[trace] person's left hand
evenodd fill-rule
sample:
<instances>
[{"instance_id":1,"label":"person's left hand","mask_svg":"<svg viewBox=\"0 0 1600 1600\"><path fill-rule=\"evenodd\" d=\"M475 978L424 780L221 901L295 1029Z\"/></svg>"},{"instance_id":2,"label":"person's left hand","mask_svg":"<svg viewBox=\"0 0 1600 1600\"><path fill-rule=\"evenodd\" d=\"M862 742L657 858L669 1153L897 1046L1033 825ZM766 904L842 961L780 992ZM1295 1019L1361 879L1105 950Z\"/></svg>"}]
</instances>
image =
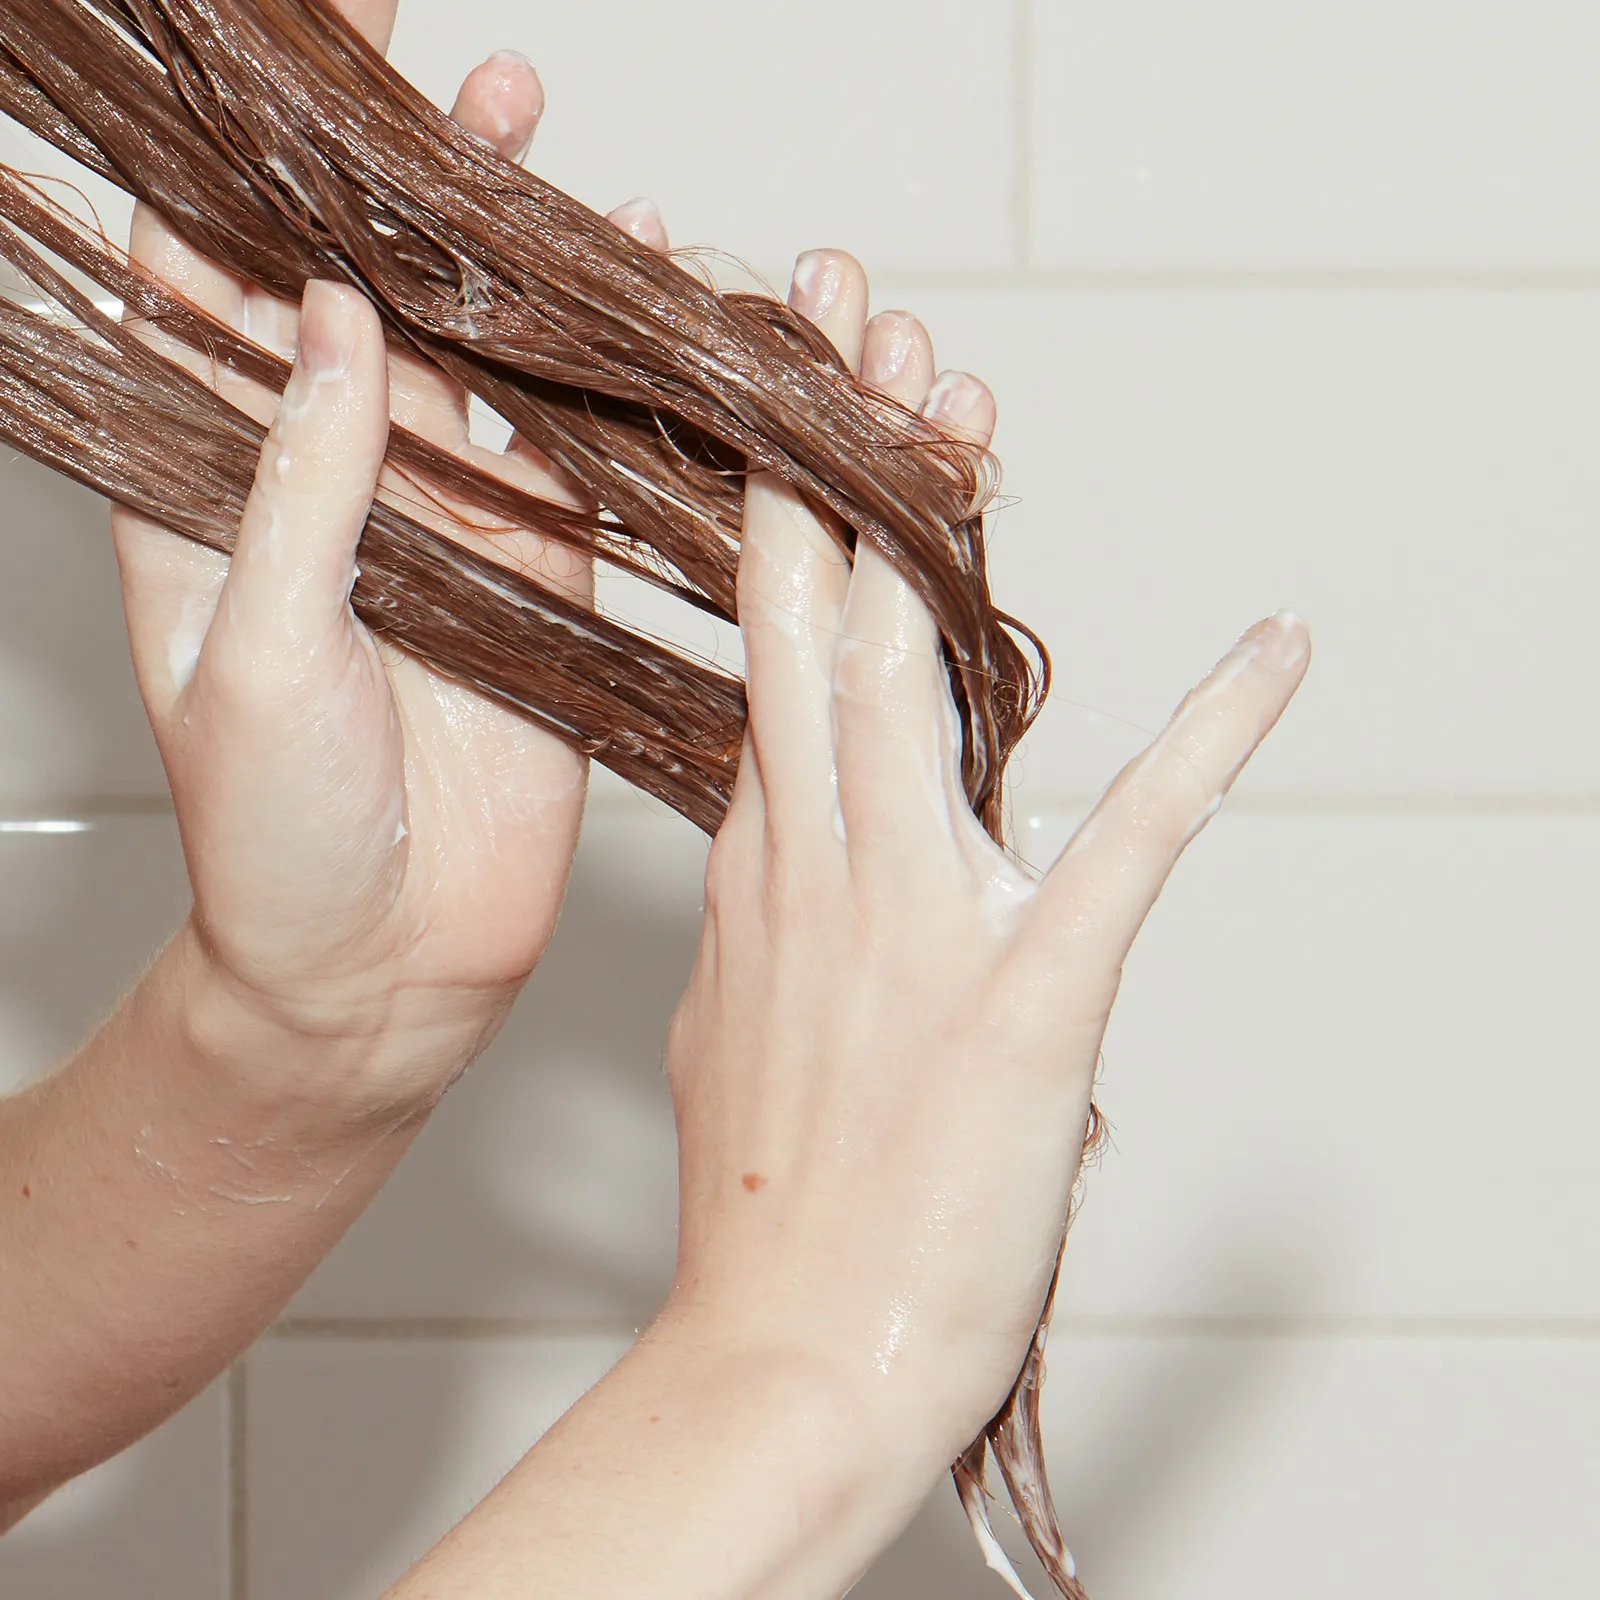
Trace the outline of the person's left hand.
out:
<instances>
[{"instance_id":1,"label":"person's left hand","mask_svg":"<svg viewBox=\"0 0 1600 1600\"><path fill-rule=\"evenodd\" d=\"M553 736L372 638L348 605L357 545L381 468L390 417L477 465L546 497L573 499L538 453L514 441L504 454L471 443L466 392L417 360L386 352L375 315L353 290L311 285L304 315L199 257L150 210L141 208L133 225L133 257L207 311L299 364L284 400L148 328L145 336L259 420L275 419L232 563L125 511L113 519L135 669L172 787L196 906L183 936L208 982L219 978L229 1006L297 1035L351 1045L349 1082L328 1082L328 1051L276 1051L271 1087L364 1114L430 1104L485 1043L549 942L564 897L584 799L586 763ZM538 76L523 58L502 52L468 76L453 111L460 123L513 159L526 152L545 103ZM583 599L593 592L588 563L522 530L459 520L386 472L383 488L440 531ZM396 0L344 0L343 10L379 46L388 43ZM660 218L646 202L631 202L612 218L648 245L666 247ZM315 1057L317 1082L300 1083L296 1066Z\"/></svg>"}]
</instances>

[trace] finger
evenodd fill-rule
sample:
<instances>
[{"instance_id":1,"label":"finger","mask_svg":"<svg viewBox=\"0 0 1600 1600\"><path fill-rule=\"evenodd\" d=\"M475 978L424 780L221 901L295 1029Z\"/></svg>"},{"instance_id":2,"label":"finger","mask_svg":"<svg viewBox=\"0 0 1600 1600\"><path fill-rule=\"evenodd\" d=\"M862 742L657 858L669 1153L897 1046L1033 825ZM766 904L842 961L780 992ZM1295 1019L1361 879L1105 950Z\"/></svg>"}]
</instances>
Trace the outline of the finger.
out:
<instances>
[{"instance_id":1,"label":"finger","mask_svg":"<svg viewBox=\"0 0 1600 1600\"><path fill-rule=\"evenodd\" d=\"M541 493L555 492L575 507L590 503L575 480L556 466L544 451L518 434L512 433L504 453L537 475L535 485ZM654 202L644 197L636 197L611 211L606 219L647 248L664 253L671 247L663 217Z\"/></svg>"},{"instance_id":2,"label":"finger","mask_svg":"<svg viewBox=\"0 0 1600 1600\"><path fill-rule=\"evenodd\" d=\"M923 406L923 420L943 435L985 451L990 447L997 421L997 404L986 384L967 373L948 370L937 378ZM942 694L939 702L940 766L952 815L958 819L958 831L971 857L983 862L992 861L991 842L981 827L971 828L973 818L961 771L963 736L961 724L947 674L940 679Z\"/></svg>"},{"instance_id":3,"label":"finger","mask_svg":"<svg viewBox=\"0 0 1600 1600\"><path fill-rule=\"evenodd\" d=\"M227 573L227 557L178 537L155 522L117 508L113 513L112 526L135 676L158 738L163 737L176 693L174 684L192 670ZM140 204L134 210L129 249L132 261L170 284L188 300L221 319L240 322L245 298L241 282L194 251L154 210ZM221 389L214 363L156 325L129 317L133 333L167 359Z\"/></svg>"},{"instance_id":4,"label":"finger","mask_svg":"<svg viewBox=\"0 0 1600 1600\"><path fill-rule=\"evenodd\" d=\"M807 251L798 257L794 268L790 296L791 308L808 318L831 341L853 373L859 371L865 332L869 292L866 275L859 263L847 253L833 248Z\"/></svg>"},{"instance_id":5,"label":"finger","mask_svg":"<svg viewBox=\"0 0 1600 1600\"><path fill-rule=\"evenodd\" d=\"M608 214L608 220L638 242L653 250L665 253L670 247L668 233L660 211L653 201L641 196L630 200Z\"/></svg>"},{"instance_id":6,"label":"finger","mask_svg":"<svg viewBox=\"0 0 1600 1600\"><path fill-rule=\"evenodd\" d=\"M745 646L751 740L766 799L769 840L779 848L804 836L832 837L838 807L830 705L833 652L849 582L849 562L840 545L794 490L769 474L758 474L748 482L738 577L738 609ZM813 320L853 366L858 365L864 336L867 290L865 274L853 258L836 251L812 251L798 258L790 298L792 308Z\"/></svg>"},{"instance_id":7,"label":"finger","mask_svg":"<svg viewBox=\"0 0 1600 1600\"><path fill-rule=\"evenodd\" d=\"M201 644L210 627L229 570L226 557L176 537L158 523L118 510L112 522L135 673L158 737L163 735L180 684L192 673ZM141 204L134 209L129 242L130 260L167 283L197 307L281 356L292 357L297 337L297 308L261 291L197 252L151 208ZM221 392L234 404L264 422L272 415L278 397L193 350L157 326L130 317L130 326L144 342ZM388 49L398 0L336 0L337 7L379 51Z\"/></svg>"},{"instance_id":8,"label":"finger","mask_svg":"<svg viewBox=\"0 0 1600 1600\"><path fill-rule=\"evenodd\" d=\"M348 626L357 547L369 514L388 433L387 370L382 329L375 309L357 291L329 283L309 283L302 306L300 352L281 407L263 451L256 481L244 512L232 564L198 668L203 673L217 649L227 649L227 664L255 673L309 663L335 632Z\"/></svg>"},{"instance_id":9,"label":"finger","mask_svg":"<svg viewBox=\"0 0 1600 1600\"><path fill-rule=\"evenodd\" d=\"M398 8L398 0L334 0L335 9L345 17L365 40L381 53L386 53L391 42Z\"/></svg>"},{"instance_id":10,"label":"finger","mask_svg":"<svg viewBox=\"0 0 1600 1600\"><path fill-rule=\"evenodd\" d=\"M129 252L135 262L150 269L198 306L282 355L293 354L293 308L253 290L241 279L195 252L146 205L135 207ZM334 0L334 6L377 51L386 52L392 37L399 0ZM207 357L187 349L157 330L148 330L149 339L192 371L209 374L212 364ZM255 317L260 326L254 331L246 326L247 315ZM260 299L264 305L247 309L247 301Z\"/></svg>"},{"instance_id":11,"label":"finger","mask_svg":"<svg viewBox=\"0 0 1600 1600\"><path fill-rule=\"evenodd\" d=\"M1157 741L1125 768L1065 850L1039 890L1034 912L1046 934L1043 944L1048 959L1053 938L1090 939L1116 970L1182 852L1215 812L1240 771L1278 719L1301 682L1309 662L1310 642L1304 623L1291 612L1281 612L1253 626L1184 701Z\"/></svg>"},{"instance_id":12,"label":"finger","mask_svg":"<svg viewBox=\"0 0 1600 1600\"><path fill-rule=\"evenodd\" d=\"M509 160L520 161L528 152L547 103L543 85L530 60L515 51L504 50L494 53L469 73L458 92L451 115L462 128ZM397 351L391 355L391 403L395 422L436 444L455 449L465 444L469 434L469 395L464 385L423 360Z\"/></svg>"},{"instance_id":13,"label":"finger","mask_svg":"<svg viewBox=\"0 0 1600 1600\"><path fill-rule=\"evenodd\" d=\"M527 156L546 105L545 89L529 58L513 50L497 51L469 73L459 91L451 113L456 122L511 161L519 162Z\"/></svg>"},{"instance_id":14,"label":"finger","mask_svg":"<svg viewBox=\"0 0 1600 1600\"><path fill-rule=\"evenodd\" d=\"M660 210L653 201L645 197L635 197L608 213L607 220L647 248L664 253L670 249L668 232ZM537 469L553 482L560 482L564 490L574 496L573 504L584 503L577 495L577 485L558 470L545 452L515 433L506 446L507 454L516 456Z\"/></svg>"},{"instance_id":15,"label":"finger","mask_svg":"<svg viewBox=\"0 0 1600 1600\"><path fill-rule=\"evenodd\" d=\"M938 828L949 838L949 803L939 769L944 699L948 699L937 628L923 600L866 536L859 540L835 656L832 706L842 814L853 863L893 870L895 862L923 863L930 834ZM923 323L905 312L887 312L873 318L864 332L862 381L913 411L921 408L934 378L933 348ZM912 424L906 416L907 442Z\"/></svg>"}]
</instances>

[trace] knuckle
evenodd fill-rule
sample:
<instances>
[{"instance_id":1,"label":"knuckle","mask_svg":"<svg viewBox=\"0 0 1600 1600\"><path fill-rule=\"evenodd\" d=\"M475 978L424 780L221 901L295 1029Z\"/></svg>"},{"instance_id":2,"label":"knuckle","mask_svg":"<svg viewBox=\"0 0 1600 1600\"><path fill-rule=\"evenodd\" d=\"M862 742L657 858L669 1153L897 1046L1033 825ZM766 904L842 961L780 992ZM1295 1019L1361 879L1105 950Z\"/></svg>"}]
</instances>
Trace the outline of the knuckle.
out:
<instances>
[{"instance_id":1,"label":"knuckle","mask_svg":"<svg viewBox=\"0 0 1600 1600\"><path fill-rule=\"evenodd\" d=\"M1193 763L1180 755L1174 759L1164 758L1135 778L1122 799L1123 832L1139 847L1141 854L1154 859L1166 859L1180 852L1216 803L1212 785Z\"/></svg>"}]
</instances>

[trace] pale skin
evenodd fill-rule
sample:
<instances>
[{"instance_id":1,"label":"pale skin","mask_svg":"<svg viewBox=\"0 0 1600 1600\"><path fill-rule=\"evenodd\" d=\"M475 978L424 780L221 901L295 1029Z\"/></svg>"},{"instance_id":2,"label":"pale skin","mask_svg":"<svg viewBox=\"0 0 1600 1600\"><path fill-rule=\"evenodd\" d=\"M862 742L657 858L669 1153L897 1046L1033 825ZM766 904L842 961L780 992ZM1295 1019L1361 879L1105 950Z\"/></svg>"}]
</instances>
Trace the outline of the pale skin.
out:
<instances>
[{"instance_id":1,"label":"pale skin","mask_svg":"<svg viewBox=\"0 0 1600 1600\"><path fill-rule=\"evenodd\" d=\"M1038 1318L1079 1158L1095 1061L1128 948L1170 869L1294 694L1310 656L1304 626L1287 615L1256 625L1198 688L1040 881L1010 861L970 818L956 783L949 693L927 611L885 562L866 550L851 569L826 530L778 484L757 479L750 491L739 582L752 716L733 806L711 853L704 944L668 1041L682 1169L680 1258L672 1295L636 1347L407 1578L390 1600L518 1595L833 1597L852 1585L1006 1396ZM375 313L351 291L312 286L298 333L299 358L232 573L147 526L118 528L137 663L178 801L197 912L116 1018L67 1069L0 1116L0 1213L21 1228L0 1247L0 1272L26 1292L0 1311L0 1409L0 1499L25 1500L126 1443L198 1389L255 1335L377 1188L444 1089L491 1033L554 924L581 803L581 771L565 752L458 696L414 663L385 660L349 616L347 586L391 411L461 431L460 397L385 358ZM803 257L791 297L869 382L947 433L987 442L995 403L976 378L936 372L927 331L904 312L869 318L865 275L838 251ZM149 257L242 322L235 289L144 220ZM171 642L202 603L215 612L191 673ZM518 555L577 585L583 575L531 548ZM376 2L360 18L382 37L393 9ZM525 454L502 470L543 473Z\"/></svg>"},{"instance_id":2,"label":"pale skin","mask_svg":"<svg viewBox=\"0 0 1600 1600\"><path fill-rule=\"evenodd\" d=\"M493 455L468 443L465 395L414 363L386 361L348 296L320 285L293 386L266 451L233 564L129 515L114 523L135 668L173 789L195 909L116 1014L63 1069L0 1105L0 1528L55 1486L131 1443L212 1381L276 1314L377 1191L448 1086L490 1039L550 938L566 887L584 797L586 764L556 740L408 659L378 648L347 605L355 549L383 451L389 411L429 438L545 494L568 493L529 450ZM297 343L296 311L243 288L141 212L134 227L133 253L220 317L286 352ZM498 54L468 77L455 107L459 121L512 157L526 150L545 104L539 78L522 58ZM581 595L589 589L584 565L512 528L481 543ZM613 217L647 244L666 245L659 216L637 201ZM361 0L347 9L375 38L387 39L395 5ZM278 397L229 378L227 396L266 421ZM312 368L345 340L354 365L344 376L319 378ZM480 540L435 509L430 518L458 539Z\"/></svg>"},{"instance_id":3,"label":"pale skin","mask_svg":"<svg viewBox=\"0 0 1600 1600\"><path fill-rule=\"evenodd\" d=\"M668 1057L680 1135L681 1230L677 1281L659 1317L625 1358L390 1595L388 1600L509 1600L529 1594L816 1600L843 1594L888 1544L1010 1391L1042 1309L1085 1134L1095 1064L1127 951L1172 867L1289 702L1310 660L1305 626L1287 612L1253 626L1183 703L1162 736L1118 777L1051 871L1037 880L991 843L966 807L957 778L953 707L928 611L887 563L867 550L850 569L826 531L781 485L758 479L749 494L738 589L752 716L732 809L711 850L700 958L671 1029ZM802 258L792 297L871 384L920 412L928 425L985 444L996 420L990 391L965 373L936 376L926 329L901 311L867 318L867 281L850 257L827 251Z\"/></svg>"}]
</instances>

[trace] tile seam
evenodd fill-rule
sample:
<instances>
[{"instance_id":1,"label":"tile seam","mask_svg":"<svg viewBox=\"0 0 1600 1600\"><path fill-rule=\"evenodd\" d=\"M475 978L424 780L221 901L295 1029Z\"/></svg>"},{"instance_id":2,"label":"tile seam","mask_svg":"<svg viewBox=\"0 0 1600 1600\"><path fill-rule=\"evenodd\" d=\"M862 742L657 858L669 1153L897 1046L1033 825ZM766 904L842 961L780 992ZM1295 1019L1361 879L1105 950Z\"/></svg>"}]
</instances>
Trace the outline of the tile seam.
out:
<instances>
[{"instance_id":1,"label":"tile seam","mask_svg":"<svg viewBox=\"0 0 1600 1600\"><path fill-rule=\"evenodd\" d=\"M247 1357L241 1357L228 1372L226 1391L229 1425L228 1492L228 1600L248 1600L249 1576L248 1394Z\"/></svg>"},{"instance_id":2,"label":"tile seam","mask_svg":"<svg viewBox=\"0 0 1600 1600\"><path fill-rule=\"evenodd\" d=\"M1068 1313L1057 1319L1055 1337L1271 1337L1291 1339L1343 1338L1391 1341L1426 1339L1564 1339L1600 1342L1600 1316L1493 1316L1471 1315L1381 1316L1335 1314L1300 1317ZM607 1320L572 1322L510 1317L328 1317L282 1318L264 1337L273 1343L440 1341L486 1342L505 1339L634 1338L640 1331L639 1323Z\"/></svg>"},{"instance_id":3,"label":"tile seam","mask_svg":"<svg viewBox=\"0 0 1600 1600\"><path fill-rule=\"evenodd\" d=\"M1032 0L1014 0L1011 36L1012 149L1011 156L1012 259L1014 271L1027 272L1032 256L1032 77L1029 63L1032 32Z\"/></svg>"}]
</instances>

